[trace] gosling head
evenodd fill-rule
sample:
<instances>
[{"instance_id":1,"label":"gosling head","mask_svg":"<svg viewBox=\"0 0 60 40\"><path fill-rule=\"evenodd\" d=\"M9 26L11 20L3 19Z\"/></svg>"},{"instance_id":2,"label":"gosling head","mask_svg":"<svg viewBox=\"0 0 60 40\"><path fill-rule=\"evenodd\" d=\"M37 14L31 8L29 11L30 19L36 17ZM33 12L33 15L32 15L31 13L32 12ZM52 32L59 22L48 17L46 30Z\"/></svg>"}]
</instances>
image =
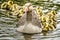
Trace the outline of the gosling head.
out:
<instances>
[{"instance_id":1,"label":"gosling head","mask_svg":"<svg viewBox=\"0 0 60 40\"><path fill-rule=\"evenodd\" d=\"M7 2L3 2L5 3L2 3L1 8L3 8L3 9L7 7Z\"/></svg>"},{"instance_id":2,"label":"gosling head","mask_svg":"<svg viewBox=\"0 0 60 40\"><path fill-rule=\"evenodd\" d=\"M52 10L51 13L54 15L58 14L55 12L57 11Z\"/></svg>"},{"instance_id":3,"label":"gosling head","mask_svg":"<svg viewBox=\"0 0 60 40\"><path fill-rule=\"evenodd\" d=\"M8 1L8 5L10 6L13 5L13 1Z\"/></svg>"},{"instance_id":4,"label":"gosling head","mask_svg":"<svg viewBox=\"0 0 60 40\"><path fill-rule=\"evenodd\" d=\"M48 14L49 16L53 16L57 14L58 13L54 10L50 11Z\"/></svg>"}]
</instances>

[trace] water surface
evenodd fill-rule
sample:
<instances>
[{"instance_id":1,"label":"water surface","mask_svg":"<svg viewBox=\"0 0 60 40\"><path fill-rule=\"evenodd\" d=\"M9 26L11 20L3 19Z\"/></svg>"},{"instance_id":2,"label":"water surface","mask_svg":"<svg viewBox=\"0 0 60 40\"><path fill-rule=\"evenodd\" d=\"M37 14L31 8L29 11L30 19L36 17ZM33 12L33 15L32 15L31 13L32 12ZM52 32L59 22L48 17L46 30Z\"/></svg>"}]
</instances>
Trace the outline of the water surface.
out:
<instances>
[{"instance_id":1,"label":"water surface","mask_svg":"<svg viewBox=\"0 0 60 40\"><path fill-rule=\"evenodd\" d=\"M11 13L11 12L6 10L0 9L0 40L24 40L24 36L20 33L16 32L16 28L18 27L16 27L17 19L15 16L7 16L7 13ZM60 1L58 0L54 0L51 2L41 2L40 4L41 8L42 6L43 12L47 12L48 10L55 9L56 10L58 14L57 13L58 17L57 20L58 18L57 22L58 22L56 26L57 28L52 32L47 34L47 36L43 36L42 34L37 34L32 36L32 39L35 40L60 40L60 6L59 8L60 4ZM0 1L0 5L2 2L4 1ZM17 3L19 3L18 0Z\"/></svg>"}]
</instances>

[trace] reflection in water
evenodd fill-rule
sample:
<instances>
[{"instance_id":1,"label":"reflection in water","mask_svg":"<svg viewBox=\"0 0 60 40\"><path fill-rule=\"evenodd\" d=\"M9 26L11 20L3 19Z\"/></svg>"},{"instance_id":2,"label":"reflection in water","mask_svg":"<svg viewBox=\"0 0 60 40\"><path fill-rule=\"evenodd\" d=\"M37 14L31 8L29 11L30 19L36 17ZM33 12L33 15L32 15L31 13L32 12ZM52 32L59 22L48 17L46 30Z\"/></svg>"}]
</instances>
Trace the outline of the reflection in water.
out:
<instances>
[{"instance_id":1,"label":"reflection in water","mask_svg":"<svg viewBox=\"0 0 60 40\"><path fill-rule=\"evenodd\" d=\"M32 40L32 34L28 35L30 34L23 34L23 35L25 39L26 40Z\"/></svg>"}]
</instances>

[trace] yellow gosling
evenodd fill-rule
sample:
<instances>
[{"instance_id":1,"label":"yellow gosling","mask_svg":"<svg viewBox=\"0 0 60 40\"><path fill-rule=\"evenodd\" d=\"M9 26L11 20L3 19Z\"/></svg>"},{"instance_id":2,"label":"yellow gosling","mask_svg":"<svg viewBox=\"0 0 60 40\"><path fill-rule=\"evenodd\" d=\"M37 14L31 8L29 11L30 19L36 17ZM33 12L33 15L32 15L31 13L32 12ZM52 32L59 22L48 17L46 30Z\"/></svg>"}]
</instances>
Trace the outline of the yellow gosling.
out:
<instances>
[{"instance_id":1,"label":"yellow gosling","mask_svg":"<svg viewBox=\"0 0 60 40\"><path fill-rule=\"evenodd\" d=\"M1 4L1 8L3 8L3 9L7 8L7 2L5 2Z\"/></svg>"},{"instance_id":2,"label":"yellow gosling","mask_svg":"<svg viewBox=\"0 0 60 40\"><path fill-rule=\"evenodd\" d=\"M50 24L54 26L55 29L56 27L57 22L53 21L50 23Z\"/></svg>"},{"instance_id":3,"label":"yellow gosling","mask_svg":"<svg viewBox=\"0 0 60 40\"><path fill-rule=\"evenodd\" d=\"M1 8L8 9L6 10L11 10L11 6L13 5L13 1L10 1L2 3Z\"/></svg>"},{"instance_id":4,"label":"yellow gosling","mask_svg":"<svg viewBox=\"0 0 60 40\"><path fill-rule=\"evenodd\" d=\"M56 21L57 17L56 16L56 12L54 11L50 11L52 12L48 12L45 16L45 18L43 15L41 19L43 27L42 29L43 33L42 31L43 35L45 35L49 32L47 31L53 31L56 27ZM44 21L45 20L47 21Z\"/></svg>"},{"instance_id":5,"label":"yellow gosling","mask_svg":"<svg viewBox=\"0 0 60 40\"><path fill-rule=\"evenodd\" d=\"M42 31L43 35L47 35L47 34L49 30L48 24L46 24L42 29Z\"/></svg>"},{"instance_id":6,"label":"yellow gosling","mask_svg":"<svg viewBox=\"0 0 60 40\"><path fill-rule=\"evenodd\" d=\"M9 1L7 2L8 6L8 8L10 11L13 4L13 1Z\"/></svg>"},{"instance_id":7,"label":"yellow gosling","mask_svg":"<svg viewBox=\"0 0 60 40\"><path fill-rule=\"evenodd\" d=\"M23 14L23 9L20 9L19 11L19 15L17 16L22 16Z\"/></svg>"},{"instance_id":8,"label":"yellow gosling","mask_svg":"<svg viewBox=\"0 0 60 40\"><path fill-rule=\"evenodd\" d=\"M22 8L19 10L14 11L14 13L12 15L19 17L21 17L23 14L23 9Z\"/></svg>"},{"instance_id":9,"label":"yellow gosling","mask_svg":"<svg viewBox=\"0 0 60 40\"><path fill-rule=\"evenodd\" d=\"M38 5L36 8L36 11L39 18L39 20L42 15L43 15L42 10Z\"/></svg>"},{"instance_id":10,"label":"yellow gosling","mask_svg":"<svg viewBox=\"0 0 60 40\"><path fill-rule=\"evenodd\" d=\"M46 16L44 15L42 15L40 20L43 22L46 22Z\"/></svg>"},{"instance_id":11,"label":"yellow gosling","mask_svg":"<svg viewBox=\"0 0 60 40\"><path fill-rule=\"evenodd\" d=\"M54 10L52 11L49 13L48 12L49 15L48 14L49 18L49 21L51 25L51 27L55 27L52 29L56 28L56 24L57 18L56 14L57 14ZM52 16L49 16L50 14Z\"/></svg>"},{"instance_id":12,"label":"yellow gosling","mask_svg":"<svg viewBox=\"0 0 60 40\"><path fill-rule=\"evenodd\" d=\"M15 10L17 11L14 11L12 15L15 16L17 16L19 14L19 10Z\"/></svg>"},{"instance_id":13,"label":"yellow gosling","mask_svg":"<svg viewBox=\"0 0 60 40\"><path fill-rule=\"evenodd\" d=\"M53 10L51 11L52 15L56 15L57 14L55 10Z\"/></svg>"},{"instance_id":14,"label":"yellow gosling","mask_svg":"<svg viewBox=\"0 0 60 40\"><path fill-rule=\"evenodd\" d=\"M50 26L49 24L50 28L52 28L53 31L56 27L56 21L55 23L53 19L51 23L50 21Z\"/></svg>"},{"instance_id":15,"label":"yellow gosling","mask_svg":"<svg viewBox=\"0 0 60 40\"><path fill-rule=\"evenodd\" d=\"M54 25L51 24L49 25L50 29L48 30L53 31L55 29Z\"/></svg>"},{"instance_id":16,"label":"yellow gosling","mask_svg":"<svg viewBox=\"0 0 60 40\"><path fill-rule=\"evenodd\" d=\"M51 18L49 18L48 14L46 18L46 24L47 22L46 26L47 24L50 31L51 30L53 29L48 25L51 25L52 20L53 21Z\"/></svg>"},{"instance_id":17,"label":"yellow gosling","mask_svg":"<svg viewBox=\"0 0 60 40\"><path fill-rule=\"evenodd\" d=\"M50 25L48 27L50 31L55 29L53 28L55 27L51 26L52 24L50 23L53 23L53 18L52 20L49 16L46 20L46 22Z\"/></svg>"},{"instance_id":18,"label":"yellow gosling","mask_svg":"<svg viewBox=\"0 0 60 40\"><path fill-rule=\"evenodd\" d=\"M14 11L18 10L22 7L16 4L14 4L11 6L11 10Z\"/></svg>"},{"instance_id":19,"label":"yellow gosling","mask_svg":"<svg viewBox=\"0 0 60 40\"><path fill-rule=\"evenodd\" d=\"M46 17L47 19L46 15L42 15L41 19L42 25L43 26L42 31L43 35L47 35L47 34L49 30L48 26L50 25L46 22Z\"/></svg>"},{"instance_id":20,"label":"yellow gosling","mask_svg":"<svg viewBox=\"0 0 60 40\"><path fill-rule=\"evenodd\" d=\"M10 6L13 5L13 1L8 1L8 5Z\"/></svg>"},{"instance_id":21,"label":"yellow gosling","mask_svg":"<svg viewBox=\"0 0 60 40\"><path fill-rule=\"evenodd\" d=\"M47 13L47 15L51 18L55 18L55 17L57 13L53 10Z\"/></svg>"}]
</instances>

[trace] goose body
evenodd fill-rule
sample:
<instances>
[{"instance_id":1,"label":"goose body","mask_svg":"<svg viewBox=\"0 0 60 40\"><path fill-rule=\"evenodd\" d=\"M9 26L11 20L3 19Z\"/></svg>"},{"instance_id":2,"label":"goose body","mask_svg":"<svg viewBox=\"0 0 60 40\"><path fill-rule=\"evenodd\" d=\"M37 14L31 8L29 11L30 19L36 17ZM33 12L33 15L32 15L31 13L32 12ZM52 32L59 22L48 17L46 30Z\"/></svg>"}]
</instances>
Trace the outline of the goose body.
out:
<instances>
[{"instance_id":1,"label":"goose body","mask_svg":"<svg viewBox=\"0 0 60 40\"><path fill-rule=\"evenodd\" d=\"M33 12L27 12L29 13L24 13L20 20L18 22L17 26L18 26L17 30L18 32L27 33L41 33L42 29L41 30L42 24L41 26L40 19L39 21L37 15Z\"/></svg>"}]
</instances>

